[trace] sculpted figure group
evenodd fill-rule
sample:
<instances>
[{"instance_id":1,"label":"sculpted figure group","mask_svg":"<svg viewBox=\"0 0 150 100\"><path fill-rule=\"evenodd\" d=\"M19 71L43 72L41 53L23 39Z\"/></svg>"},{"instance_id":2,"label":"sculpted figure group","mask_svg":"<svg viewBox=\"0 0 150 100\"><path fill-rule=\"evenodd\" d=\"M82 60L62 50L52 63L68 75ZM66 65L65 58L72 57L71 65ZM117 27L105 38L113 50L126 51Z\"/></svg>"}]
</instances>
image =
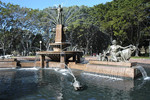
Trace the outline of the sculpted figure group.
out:
<instances>
[{"instance_id":1,"label":"sculpted figure group","mask_svg":"<svg viewBox=\"0 0 150 100\"><path fill-rule=\"evenodd\" d=\"M131 55L136 49L136 47L132 45L131 45L124 47L123 47L119 45L117 45L117 41L115 39L114 41L113 39L112 44L107 51L103 51L103 54L100 55L100 59L98 60L105 61L122 62L126 62L130 59Z\"/></svg>"}]
</instances>

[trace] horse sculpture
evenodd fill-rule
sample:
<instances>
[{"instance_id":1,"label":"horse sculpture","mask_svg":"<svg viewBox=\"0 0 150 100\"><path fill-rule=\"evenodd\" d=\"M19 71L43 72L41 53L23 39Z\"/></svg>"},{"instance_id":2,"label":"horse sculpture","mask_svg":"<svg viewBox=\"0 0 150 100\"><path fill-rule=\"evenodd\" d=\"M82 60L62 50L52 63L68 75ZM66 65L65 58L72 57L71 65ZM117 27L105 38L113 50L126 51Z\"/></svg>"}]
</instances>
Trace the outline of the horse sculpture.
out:
<instances>
[{"instance_id":1,"label":"horse sculpture","mask_svg":"<svg viewBox=\"0 0 150 100\"><path fill-rule=\"evenodd\" d=\"M120 60L126 62L130 60L128 59L130 59L132 54L136 49L136 47L132 45L130 47L121 51L121 56L120 54L121 58Z\"/></svg>"},{"instance_id":2,"label":"horse sculpture","mask_svg":"<svg viewBox=\"0 0 150 100\"><path fill-rule=\"evenodd\" d=\"M126 62L130 60L128 59L130 59L132 54L136 49L136 47L132 45L131 45L129 46L128 47L128 48L118 51L119 55L115 56L116 59L118 59L114 61L114 56L110 54L112 53L108 53L108 51L103 51L103 54L100 54L99 59L99 60L104 61L108 61L121 62Z\"/></svg>"}]
</instances>

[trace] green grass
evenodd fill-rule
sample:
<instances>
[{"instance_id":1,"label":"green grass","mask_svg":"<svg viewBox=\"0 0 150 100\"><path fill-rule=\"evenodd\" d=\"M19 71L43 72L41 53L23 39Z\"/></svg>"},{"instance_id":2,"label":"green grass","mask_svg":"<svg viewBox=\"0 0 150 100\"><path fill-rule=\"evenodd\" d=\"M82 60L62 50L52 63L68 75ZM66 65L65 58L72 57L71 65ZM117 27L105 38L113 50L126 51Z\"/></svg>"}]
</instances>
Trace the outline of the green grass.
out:
<instances>
[{"instance_id":1,"label":"green grass","mask_svg":"<svg viewBox=\"0 0 150 100\"><path fill-rule=\"evenodd\" d=\"M140 57L132 57L130 58L139 59L150 59L150 57L138 56Z\"/></svg>"}]
</instances>

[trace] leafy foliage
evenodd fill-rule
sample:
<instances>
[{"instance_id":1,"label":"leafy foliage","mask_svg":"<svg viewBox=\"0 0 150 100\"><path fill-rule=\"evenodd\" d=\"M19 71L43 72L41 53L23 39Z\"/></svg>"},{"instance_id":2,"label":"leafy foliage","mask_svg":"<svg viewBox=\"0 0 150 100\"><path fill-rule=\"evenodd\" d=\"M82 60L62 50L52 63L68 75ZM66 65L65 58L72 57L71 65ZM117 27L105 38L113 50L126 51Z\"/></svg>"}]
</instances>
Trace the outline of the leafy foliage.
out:
<instances>
[{"instance_id":1,"label":"leafy foliage","mask_svg":"<svg viewBox=\"0 0 150 100\"><path fill-rule=\"evenodd\" d=\"M141 47L143 46L148 47L148 41L145 41L150 38L150 0L113 0L112 2L108 2L105 4L99 4L92 7L82 6L78 6L64 7L63 10L63 24L69 28L66 33L67 41L71 42L71 48L77 45L82 48L83 48L86 54L93 53L98 53L104 51L113 39L115 39L122 45L127 45L132 44L137 47ZM55 33L51 30L56 27L57 16L57 12L55 8L50 7L42 10L26 8L21 7L18 5L9 4L11 3L6 4L0 1L0 46L3 51L3 55L11 53L15 51L19 52L19 54L29 55L30 52L34 52L38 50L40 46L39 41L42 41L42 50L49 50L49 42L54 42ZM137 49L136 55L138 55L138 51Z\"/></svg>"}]
</instances>

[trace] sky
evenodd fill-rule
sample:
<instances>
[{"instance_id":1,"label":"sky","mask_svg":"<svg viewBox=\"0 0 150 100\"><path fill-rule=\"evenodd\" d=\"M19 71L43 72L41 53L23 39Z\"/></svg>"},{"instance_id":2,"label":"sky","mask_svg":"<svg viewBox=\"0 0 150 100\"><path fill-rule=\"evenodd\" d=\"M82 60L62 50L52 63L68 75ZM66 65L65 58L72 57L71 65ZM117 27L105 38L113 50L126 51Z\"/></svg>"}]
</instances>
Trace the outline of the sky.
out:
<instances>
[{"instance_id":1,"label":"sky","mask_svg":"<svg viewBox=\"0 0 150 100\"><path fill-rule=\"evenodd\" d=\"M32 8L35 9L39 9L41 10L45 8L50 7L58 6L60 4L64 7L66 7L76 5L80 6L83 5L91 7L98 4L102 3L105 4L107 2L113 1L111 0L1 0L2 2L16 4L21 6L22 7Z\"/></svg>"}]
</instances>

